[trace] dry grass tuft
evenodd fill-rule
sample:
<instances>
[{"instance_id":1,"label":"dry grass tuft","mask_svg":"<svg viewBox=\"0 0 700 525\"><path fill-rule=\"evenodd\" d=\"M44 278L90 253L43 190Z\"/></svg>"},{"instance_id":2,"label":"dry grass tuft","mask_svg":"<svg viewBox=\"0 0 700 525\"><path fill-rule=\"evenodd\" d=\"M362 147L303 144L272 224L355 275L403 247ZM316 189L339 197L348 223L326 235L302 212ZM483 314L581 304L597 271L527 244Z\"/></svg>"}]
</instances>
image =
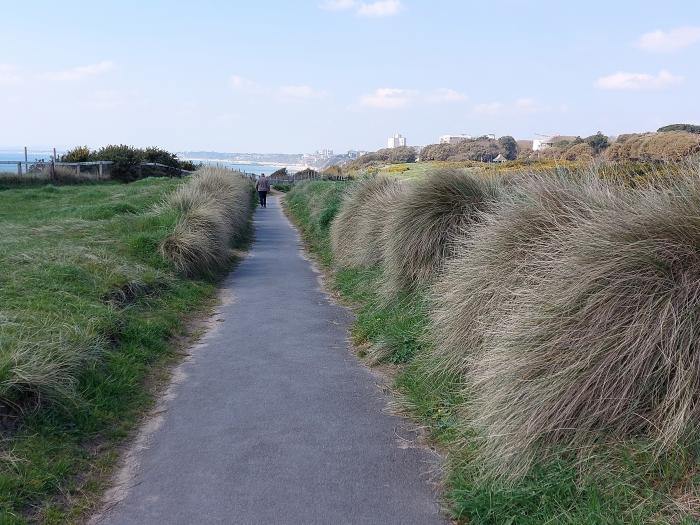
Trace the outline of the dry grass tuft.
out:
<instances>
[{"instance_id":1,"label":"dry grass tuft","mask_svg":"<svg viewBox=\"0 0 700 525\"><path fill-rule=\"evenodd\" d=\"M636 198L594 214L573 227L550 231L549 245L557 247L551 255L543 251L525 285L518 289L507 316L490 325L484 340L484 352L472 372L474 400L470 407L476 425L484 437L481 456L491 473L513 477L526 471L535 459L542 460L554 449L585 450L593 445L637 437L645 438L658 453L683 443L696 434L700 413L700 234L700 181L694 172L670 189L641 191Z\"/></svg>"},{"instance_id":2,"label":"dry grass tuft","mask_svg":"<svg viewBox=\"0 0 700 525\"><path fill-rule=\"evenodd\" d=\"M252 185L249 180L227 170L207 167L197 171L187 183L181 186L169 196L165 206L175 209L180 217L173 233L161 243L160 250L164 258L173 262L178 271L191 276L212 274L224 268L230 259L230 245L239 239L246 233L252 206Z\"/></svg>"},{"instance_id":3,"label":"dry grass tuft","mask_svg":"<svg viewBox=\"0 0 700 525\"><path fill-rule=\"evenodd\" d=\"M367 179L353 186L344 198L342 208L333 222L331 230L331 240L335 263L342 267L352 267L371 266L382 261L382 234L387 218L388 211L398 202L404 186L399 180L383 177Z\"/></svg>"},{"instance_id":4,"label":"dry grass tuft","mask_svg":"<svg viewBox=\"0 0 700 525\"><path fill-rule=\"evenodd\" d=\"M431 331L434 344L433 361L429 367L466 374L470 363L480 352L483 334L507 314L520 289L537 276L541 257L550 257L559 248L551 242L554 233L591 218L600 211L616 205L621 198L620 193L593 176L569 177L551 174L522 174L512 181L508 192L503 192L499 201L492 203L488 213L484 213L479 224L456 236L454 244L455 256L447 262L432 287Z\"/></svg>"},{"instance_id":5,"label":"dry grass tuft","mask_svg":"<svg viewBox=\"0 0 700 525\"><path fill-rule=\"evenodd\" d=\"M61 404L72 404L78 399L76 390L79 370L100 355L106 347L105 341L95 333L92 328L83 328L69 324L59 326L55 323L45 322L42 328L43 339L38 339L35 334L28 334L16 323L0 332L0 341L5 343L0 354L0 368L2 372L0 384L0 402L11 406L16 402L20 411L37 406L45 399Z\"/></svg>"},{"instance_id":6,"label":"dry grass tuft","mask_svg":"<svg viewBox=\"0 0 700 525\"><path fill-rule=\"evenodd\" d=\"M402 195L387 217L384 252L387 281L384 295L391 296L402 290L412 290L428 283L453 251L450 241L457 232L463 232L480 219L480 212L484 211L496 200L499 193L498 186L494 180L456 170L437 170L418 182Z\"/></svg>"}]
</instances>

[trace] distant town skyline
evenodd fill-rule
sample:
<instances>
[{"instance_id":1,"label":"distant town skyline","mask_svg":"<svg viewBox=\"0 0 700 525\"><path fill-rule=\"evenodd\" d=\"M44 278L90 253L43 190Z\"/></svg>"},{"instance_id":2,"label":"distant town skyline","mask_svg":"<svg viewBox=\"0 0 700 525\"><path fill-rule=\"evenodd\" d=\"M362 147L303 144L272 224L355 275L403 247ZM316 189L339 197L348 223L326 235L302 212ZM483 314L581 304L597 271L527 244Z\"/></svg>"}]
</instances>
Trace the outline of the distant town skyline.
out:
<instances>
[{"instance_id":1,"label":"distant town skyline","mask_svg":"<svg viewBox=\"0 0 700 525\"><path fill-rule=\"evenodd\" d=\"M332 0L235 2L204 0L186 8L163 0L111 3L37 1L3 6L3 52L0 56L0 101L4 124L0 129L0 147L65 148L80 144L96 147L109 143L159 146L175 151L194 151L307 153L326 149L338 152L380 149L398 131L414 146L437 142L441 136L495 134L530 140L540 134L586 135L652 131L670 122L700 123L700 60L700 3L689 0L618 2L590 1L584 8L541 1L504 0L496 4L453 0Z\"/></svg>"}]
</instances>

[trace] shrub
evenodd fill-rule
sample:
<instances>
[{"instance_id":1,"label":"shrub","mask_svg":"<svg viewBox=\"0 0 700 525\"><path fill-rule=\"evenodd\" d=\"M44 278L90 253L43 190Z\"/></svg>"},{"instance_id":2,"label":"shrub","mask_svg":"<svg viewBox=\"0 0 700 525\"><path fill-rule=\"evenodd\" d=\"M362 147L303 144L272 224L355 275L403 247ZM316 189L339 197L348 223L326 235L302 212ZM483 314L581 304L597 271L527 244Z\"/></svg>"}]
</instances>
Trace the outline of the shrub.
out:
<instances>
[{"instance_id":1,"label":"shrub","mask_svg":"<svg viewBox=\"0 0 700 525\"><path fill-rule=\"evenodd\" d=\"M343 176L343 170L341 166L337 165L333 165L325 168L321 171L321 176L324 178L330 178L339 177Z\"/></svg>"},{"instance_id":2,"label":"shrub","mask_svg":"<svg viewBox=\"0 0 700 525\"><path fill-rule=\"evenodd\" d=\"M602 212L571 230L554 231L551 244L560 246L555 257L542 257L543 264L526 286L520 289L509 316L493 326L485 345L485 352L475 371L473 411L484 438L482 458L497 473L512 475L524 472L536 456L539 460L558 448L583 451L597 444L632 438L644 438L657 453L697 437L697 426L700 419L700 347L698 341L700 298L700 228L700 186L696 170L684 181L668 191L649 190L627 203Z\"/></svg>"},{"instance_id":3,"label":"shrub","mask_svg":"<svg viewBox=\"0 0 700 525\"><path fill-rule=\"evenodd\" d=\"M600 153L610 145L608 137L604 135L599 131L594 135L592 135L583 139L586 144L590 146L594 154L597 155Z\"/></svg>"},{"instance_id":4,"label":"shrub","mask_svg":"<svg viewBox=\"0 0 700 525\"><path fill-rule=\"evenodd\" d=\"M163 257L172 262L178 271L190 276L212 275L226 268L230 258L230 247L233 242L238 241L245 235L252 208L252 185L250 181L227 170L215 168L202 168L196 172L188 182L171 194L164 206L175 210L179 216L175 231L161 243L160 250Z\"/></svg>"},{"instance_id":5,"label":"shrub","mask_svg":"<svg viewBox=\"0 0 700 525\"><path fill-rule=\"evenodd\" d=\"M570 161L592 161L595 153L594 149L588 143L582 142L572 146L565 151L563 155L563 159Z\"/></svg>"},{"instance_id":6,"label":"shrub","mask_svg":"<svg viewBox=\"0 0 700 525\"><path fill-rule=\"evenodd\" d=\"M86 146L78 146L68 151L60 157L60 162L65 162L69 163L78 162L86 162L90 160L91 153L90 149Z\"/></svg>"},{"instance_id":7,"label":"shrub","mask_svg":"<svg viewBox=\"0 0 700 525\"><path fill-rule=\"evenodd\" d=\"M691 133L700 134L700 125L684 124L673 124L662 127L657 130L658 132L679 131L685 131Z\"/></svg>"},{"instance_id":8,"label":"shrub","mask_svg":"<svg viewBox=\"0 0 700 525\"><path fill-rule=\"evenodd\" d=\"M379 263L382 259L382 234L387 218L387 208L397 203L402 187L401 183L394 179L379 177L364 180L355 185L347 192L340 211L331 226L331 243L335 262L342 267L369 266Z\"/></svg>"},{"instance_id":9,"label":"shrub","mask_svg":"<svg viewBox=\"0 0 700 525\"><path fill-rule=\"evenodd\" d=\"M372 164L381 163L410 163L415 162L417 158L417 154L414 148L407 146L391 148L381 149L377 151L363 155L351 162L347 165L348 169L360 169Z\"/></svg>"},{"instance_id":10,"label":"shrub","mask_svg":"<svg viewBox=\"0 0 700 525\"><path fill-rule=\"evenodd\" d=\"M124 182L131 182L139 179L140 175L139 171L140 165L143 161L143 156L141 152L135 148L125 145L110 145L102 148L91 154L91 160L96 160L109 161L113 162L110 173L112 178Z\"/></svg>"},{"instance_id":11,"label":"shrub","mask_svg":"<svg viewBox=\"0 0 700 525\"><path fill-rule=\"evenodd\" d=\"M606 159L614 161L668 162L678 162L700 152L700 135L682 131L667 131L660 133L653 133L621 135L606 151Z\"/></svg>"},{"instance_id":12,"label":"shrub","mask_svg":"<svg viewBox=\"0 0 700 525\"><path fill-rule=\"evenodd\" d=\"M437 170L418 182L402 195L387 217L384 259L386 264L387 282L386 294L390 296L400 290L410 290L428 283L432 277L452 251L449 242L454 234L462 231L479 219L479 212L485 210L496 198L498 193L496 185L492 180L455 170Z\"/></svg>"},{"instance_id":13,"label":"shrub","mask_svg":"<svg viewBox=\"0 0 700 525\"><path fill-rule=\"evenodd\" d=\"M149 147L143 150L143 154L142 157L145 162L162 164L170 167L176 170L180 170L181 164L176 155L162 149L155 147Z\"/></svg>"},{"instance_id":14,"label":"shrub","mask_svg":"<svg viewBox=\"0 0 700 525\"><path fill-rule=\"evenodd\" d=\"M451 144L435 144L424 147L421 151L421 160L426 161L432 160L441 161L466 161L468 160L486 162L490 162L500 154L509 155L513 152L506 152L504 144L511 148L513 147L509 140L513 137L503 137L504 143L485 137L480 137L474 139L464 140ZM516 148L518 144L513 142Z\"/></svg>"},{"instance_id":15,"label":"shrub","mask_svg":"<svg viewBox=\"0 0 700 525\"><path fill-rule=\"evenodd\" d=\"M180 167L182 170L191 172L196 170L199 168L203 167L203 165L200 161L199 165L195 164L193 161L189 160L180 160Z\"/></svg>"}]
</instances>

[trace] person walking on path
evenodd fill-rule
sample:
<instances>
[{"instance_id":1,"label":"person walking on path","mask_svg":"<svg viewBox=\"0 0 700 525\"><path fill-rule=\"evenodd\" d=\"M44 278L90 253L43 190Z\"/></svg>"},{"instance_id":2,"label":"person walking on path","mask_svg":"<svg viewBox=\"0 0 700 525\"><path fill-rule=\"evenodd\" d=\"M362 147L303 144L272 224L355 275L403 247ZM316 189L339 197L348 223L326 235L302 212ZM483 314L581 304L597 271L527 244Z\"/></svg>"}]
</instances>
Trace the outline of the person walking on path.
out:
<instances>
[{"instance_id":1,"label":"person walking on path","mask_svg":"<svg viewBox=\"0 0 700 525\"><path fill-rule=\"evenodd\" d=\"M270 190L270 183L268 179L263 173L257 181L255 186L258 193L260 205L261 207L266 208L266 198L267 194Z\"/></svg>"}]
</instances>

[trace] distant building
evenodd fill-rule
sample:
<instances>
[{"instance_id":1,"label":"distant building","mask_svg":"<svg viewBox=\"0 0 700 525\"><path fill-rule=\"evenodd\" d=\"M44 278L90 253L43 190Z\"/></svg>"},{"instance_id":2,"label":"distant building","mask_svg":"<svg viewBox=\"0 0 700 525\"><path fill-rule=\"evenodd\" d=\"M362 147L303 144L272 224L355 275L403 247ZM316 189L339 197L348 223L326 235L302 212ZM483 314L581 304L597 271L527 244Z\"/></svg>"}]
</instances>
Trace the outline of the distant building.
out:
<instances>
[{"instance_id":1,"label":"distant building","mask_svg":"<svg viewBox=\"0 0 700 525\"><path fill-rule=\"evenodd\" d=\"M439 137L439 143L444 144L452 144L472 139L471 135L451 135L443 135Z\"/></svg>"},{"instance_id":2,"label":"distant building","mask_svg":"<svg viewBox=\"0 0 700 525\"><path fill-rule=\"evenodd\" d=\"M500 163L507 162L507 159L501 154L500 154L495 158L494 157L493 162Z\"/></svg>"},{"instance_id":3,"label":"distant building","mask_svg":"<svg viewBox=\"0 0 700 525\"><path fill-rule=\"evenodd\" d=\"M396 132L393 136L388 138L387 147L389 148L406 147L406 138Z\"/></svg>"},{"instance_id":4,"label":"distant building","mask_svg":"<svg viewBox=\"0 0 700 525\"><path fill-rule=\"evenodd\" d=\"M367 153L367 151L359 150L348 150L347 154L345 155L350 159L356 159L363 155Z\"/></svg>"},{"instance_id":5,"label":"distant building","mask_svg":"<svg viewBox=\"0 0 700 525\"><path fill-rule=\"evenodd\" d=\"M532 140L532 147L533 151L543 150L552 146L553 141L554 137L552 136L547 136L539 135L543 138L537 139Z\"/></svg>"}]
</instances>

